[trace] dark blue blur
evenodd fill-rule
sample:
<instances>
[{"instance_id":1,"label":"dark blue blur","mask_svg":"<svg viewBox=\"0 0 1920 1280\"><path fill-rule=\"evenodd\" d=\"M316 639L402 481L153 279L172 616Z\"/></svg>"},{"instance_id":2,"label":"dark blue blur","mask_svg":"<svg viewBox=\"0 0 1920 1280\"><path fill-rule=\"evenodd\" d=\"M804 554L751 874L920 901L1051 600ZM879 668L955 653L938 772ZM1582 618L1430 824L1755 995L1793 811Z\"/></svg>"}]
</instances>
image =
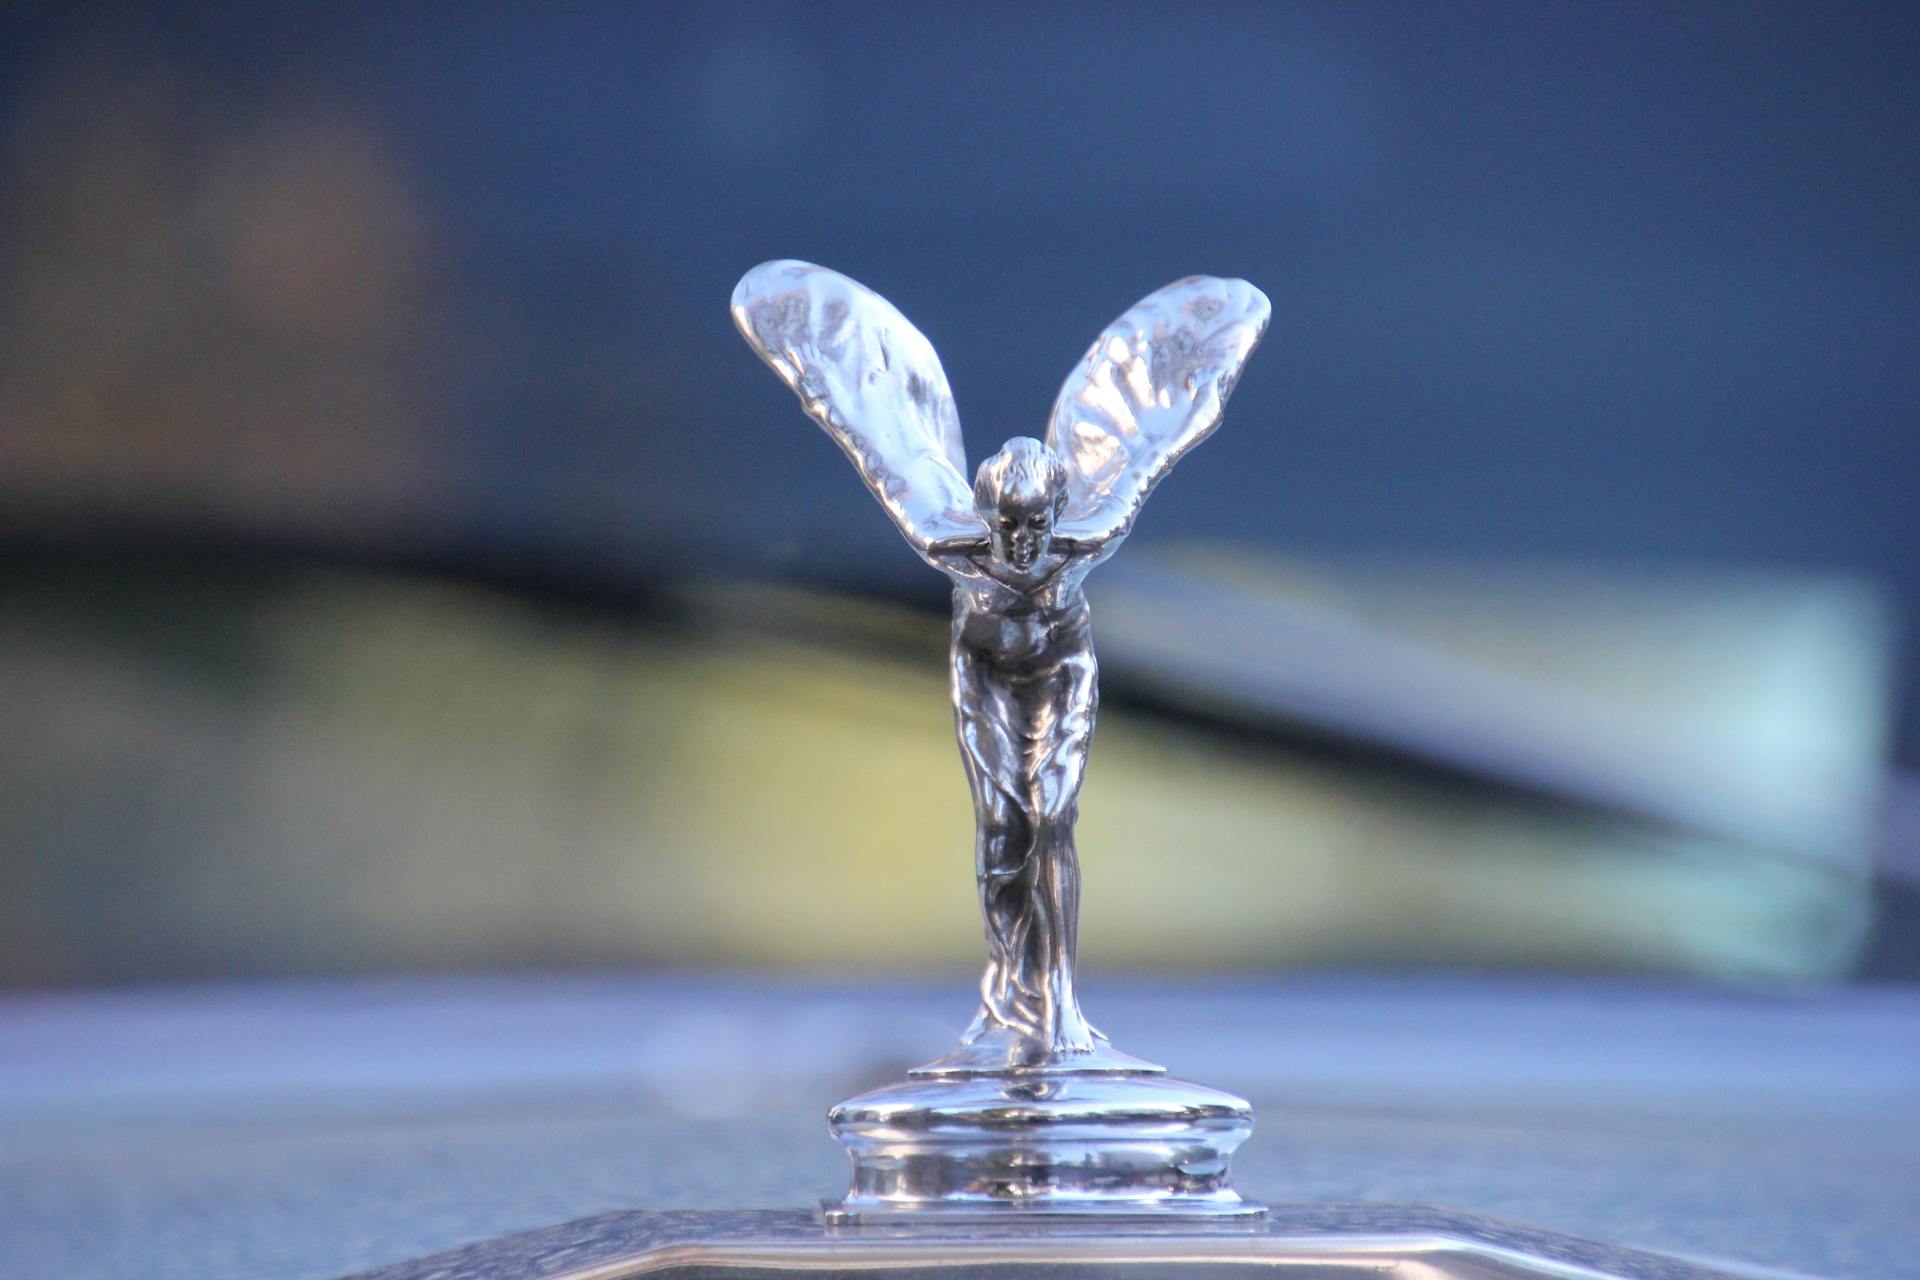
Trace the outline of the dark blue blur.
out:
<instances>
[{"instance_id":1,"label":"dark blue blur","mask_svg":"<svg viewBox=\"0 0 1920 1280\"><path fill-rule=\"evenodd\" d=\"M1221 435L1157 495L1143 533L1245 539L1292 551L1782 566L1855 572L1883 584L1908 618L1920 616L1920 379L1912 349L1920 327L1920 9L1910 4L654 5L16 7L5 21L0 103L9 142L1 248L14 277L64 243L35 213L76 128L151 129L190 168L287 121L343 127L405 201L401 356L367 364L414 398L368 437L419 429L422 447L382 481L248 502L196 474L230 465L220 431L144 445L170 461L154 509L212 523L327 538L328 525L564 565L582 558L649 571L825 562L841 579L932 593L880 514L731 331L724 304L742 270L775 255L820 260L873 285L918 322L942 352L976 454L1010 434L1037 432L1065 369L1106 321L1147 290L1187 272L1245 275L1272 295L1277 320ZM59 515L140 508L126 485L98 487L46 463L6 481ZM317 426L275 425L298 464L265 473L291 493L365 442L300 452L345 416L316 413ZM14 448L52 429L16 414Z\"/></svg>"}]
</instances>

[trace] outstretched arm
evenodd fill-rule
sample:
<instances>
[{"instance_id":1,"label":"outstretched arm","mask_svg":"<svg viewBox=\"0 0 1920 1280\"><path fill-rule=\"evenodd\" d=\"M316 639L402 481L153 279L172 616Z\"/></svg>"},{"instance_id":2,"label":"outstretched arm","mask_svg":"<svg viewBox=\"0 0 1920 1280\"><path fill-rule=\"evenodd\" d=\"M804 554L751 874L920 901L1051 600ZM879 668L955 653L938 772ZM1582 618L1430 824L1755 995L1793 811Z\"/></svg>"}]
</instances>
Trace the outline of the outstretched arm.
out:
<instances>
[{"instance_id":1,"label":"outstretched arm","mask_svg":"<svg viewBox=\"0 0 1920 1280\"><path fill-rule=\"evenodd\" d=\"M1122 508L1121 500L1110 496L1089 500L1077 511L1071 509L1055 526L1054 543L1068 554L1077 557L1092 557L1103 560L1115 550L1131 529L1133 513Z\"/></svg>"},{"instance_id":2,"label":"outstretched arm","mask_svg":"<svg viewBox=\"0 0 1920 1280\"><path fill-rule=\"evenodd\" d=\"M922 557L934 562L941 546L985 534L984 526L972 509L957 412L943 370L929 342L884 298L845 276L811 264L784 259L758 266L742 279L733 294L732 317L749 344L799 398L804 411L835 440L902 533Z\"/></svg>"},{"instance_id":3,"label":"outstretched arm","mask_svg":"<svg viewBox=\"0 0 1920 1280\"><path fill-rule=\"evenodd\" d=\"M929 559L978 557L989 550L989 539L984 522L975 514L974 527L942 536L929 543L924 552Z\"/></svg>"},{"instance_id":4,"label":"outstretched arm","mask_svg":"<svg viewBox=\"0 0 1920 1280\"><path fill-rule=\"evenodd\" d=\"M1095 563L1103 561L1117 549L1124 536L1124 531L1114 534L1105 523L1097 519L1070 521L1064 520L1055 526L1052 543L1055 549L1072 559L1091 560Z\"/></svg>"}]
</instances>

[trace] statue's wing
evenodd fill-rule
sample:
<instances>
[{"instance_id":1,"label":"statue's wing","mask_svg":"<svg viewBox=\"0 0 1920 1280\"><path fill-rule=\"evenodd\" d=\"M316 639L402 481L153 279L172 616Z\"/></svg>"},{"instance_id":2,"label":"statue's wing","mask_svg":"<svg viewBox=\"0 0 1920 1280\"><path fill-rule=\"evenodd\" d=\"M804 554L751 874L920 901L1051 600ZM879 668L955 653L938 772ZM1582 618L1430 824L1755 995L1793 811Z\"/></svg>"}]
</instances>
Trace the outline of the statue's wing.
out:
<instances>
[{"instance_id":1,"label":"statue's wing","mask_svg":"<svg viewBox=\"0 0 1920 1280\"><path fill-rule=\"evenodd\" d=\"M831 270L799 261L783 260L765 263L745 274L732 295L732 317L746 339L800 400L806 413L840 445L902 532L924 557L945 540L984 535L984 524L974 512L957 412L944 371L930 343L895 307L873 291Z\"/></svg>"},{"instance_id":2,"label":"statue's wing","mask_svg":"<svg viewBox=\"0 0 1920 1280\"><path fill-rule=\"evenodd\" d=\"M1271 308L1263 292L1243 280L1193 276L1164 287L1133 306L1098 338L1062 387L1049 424L1047 443L1066 463L1069 476L1069 502L1061 522L1062 532L1092 543L1123 538L1152 488L1180 457L1214 430L1245 362L1266 330Z\"/></svg>"}]
</instances>

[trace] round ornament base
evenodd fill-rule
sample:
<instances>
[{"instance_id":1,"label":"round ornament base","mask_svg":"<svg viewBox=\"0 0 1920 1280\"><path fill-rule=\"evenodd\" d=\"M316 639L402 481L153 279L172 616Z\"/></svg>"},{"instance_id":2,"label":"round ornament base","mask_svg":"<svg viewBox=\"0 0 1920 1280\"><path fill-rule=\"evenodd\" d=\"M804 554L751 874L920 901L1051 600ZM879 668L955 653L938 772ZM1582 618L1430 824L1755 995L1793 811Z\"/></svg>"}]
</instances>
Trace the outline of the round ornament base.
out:
<instances>
[{"instance_id":1,"label":"round ornament base","mask_svg":"<svg viewBox=\"0 0 1920 1280\"><path fill-rule=\"evenodd\" d=\"M853 1165L852 1189L845 1198L822 1207L830 1225L921 1218L1002 1218L1012 1214L1229 1218L1257 1216L1264 1208L1241 1198L1230 1186L1229 1157L1251 1132L1254 1117L1248 1102L1217 1090L1140 1071L1024 1071L923 1075L845 1101L829 1111L829 1131L847 1148Z\"/></svg>"}]
</instances>

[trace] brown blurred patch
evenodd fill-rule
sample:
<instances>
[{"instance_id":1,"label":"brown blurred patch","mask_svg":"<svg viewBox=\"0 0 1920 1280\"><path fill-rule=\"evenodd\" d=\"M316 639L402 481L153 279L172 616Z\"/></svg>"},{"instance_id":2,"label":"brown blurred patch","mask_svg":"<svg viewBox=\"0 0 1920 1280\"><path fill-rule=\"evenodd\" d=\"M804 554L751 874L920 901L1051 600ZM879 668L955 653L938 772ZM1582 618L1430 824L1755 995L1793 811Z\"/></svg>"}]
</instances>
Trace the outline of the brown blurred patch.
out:
<instances>
[{"instance_id":1,"label":"brown blurred patch","mask_svg":"<svg viewBox=\"0 0 1920 1280\"><path fill-rule=\"evenodd\" d=\"M253 96L125 44L98 45L49 61L29 86L0 149L0 231L12 269L0 283L0 489L10 504L67 524L109 514L360 541L437 499L449 353L432 224L400 154L367 113L337 95L295 90Z\"/></svg>"}]
</instances>

